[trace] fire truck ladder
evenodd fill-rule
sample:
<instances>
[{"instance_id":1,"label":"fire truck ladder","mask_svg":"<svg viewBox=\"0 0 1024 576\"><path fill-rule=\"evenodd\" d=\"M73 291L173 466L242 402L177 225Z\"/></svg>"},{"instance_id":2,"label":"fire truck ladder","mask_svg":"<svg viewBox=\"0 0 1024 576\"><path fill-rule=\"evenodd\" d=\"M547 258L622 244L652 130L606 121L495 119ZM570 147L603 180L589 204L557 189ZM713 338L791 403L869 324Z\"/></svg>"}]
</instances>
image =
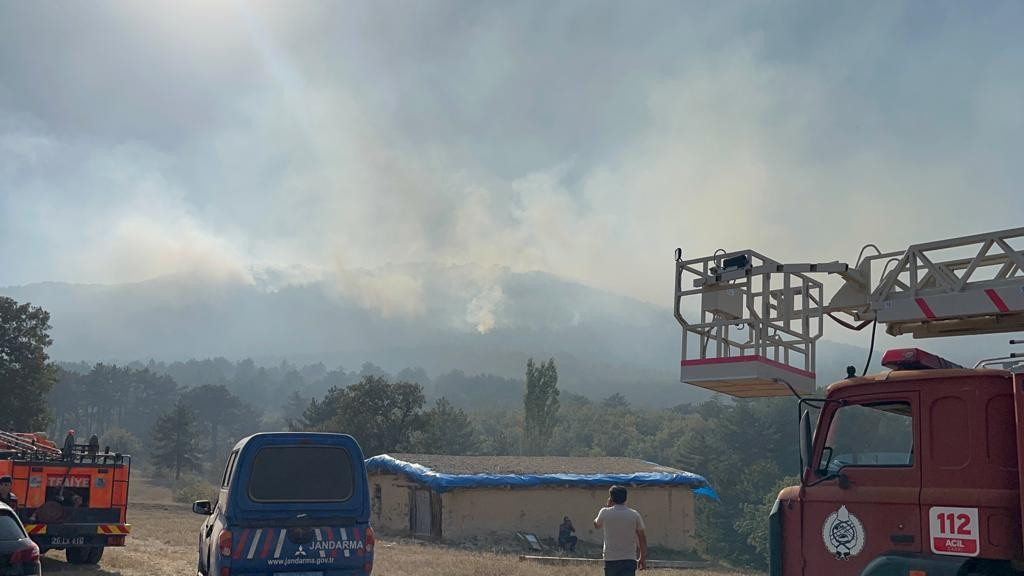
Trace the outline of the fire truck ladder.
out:
<instances>
[{"instance_id":1,"label":"fire truck ladder","mask_svg":"<svg viewBox=\"0 0 1024 576\"><path fill-rule=\"evenodd\" d=\"M6 446L13 451L23 453L27 455L34 455L39 454L51 457L60 456L61 452L51 447L33 442L27 440L21 436L5 431L0 431L0 446Z\"/></svg>"},{"instance_id":2,"label":"fire truck ladder","mask_svg":"<svg viewBox=\"0 0 1024 576\"><path fill-rule=\"evenodd\" d=\"M915 245L901 251L884 253L873 245L866 246L853 266L838 261L816 264L782 264L750 249L685 260L677 248L674 313L683 329L681 381L738 397L778 396L813 392L815 384L815 345L822 335L825 315L850 329L861 329L873 322L882 323L890 335L909 334L917 338L1024 331L1024 227ZM823 282L815 277L822 274L836 275L844 282L826 303ZM840 319L844 314L859 326ZM877 254L863 255L871 247Z\"/></svg>"}]
</instances>

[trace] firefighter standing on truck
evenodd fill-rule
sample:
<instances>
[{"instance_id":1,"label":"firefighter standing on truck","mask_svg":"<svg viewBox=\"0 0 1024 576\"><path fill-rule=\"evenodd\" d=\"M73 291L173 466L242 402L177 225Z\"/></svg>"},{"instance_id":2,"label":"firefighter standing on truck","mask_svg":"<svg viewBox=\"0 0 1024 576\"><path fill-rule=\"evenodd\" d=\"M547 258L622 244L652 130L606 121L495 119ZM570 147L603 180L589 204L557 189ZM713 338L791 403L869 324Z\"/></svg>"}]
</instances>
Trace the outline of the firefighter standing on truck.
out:
<instances>
[{"instance_id":1,"label":"firefighter standing on truck","mask_svg":"<svg viewBox=\"0 0 1024 576\"><path fill-rule=\"evenodd\" d=\"M11 491L12 483L12 477L8 475L0 477L0 502L8 505L13 509L18 509L18 500L16 495Z\"/></svg>"}]
</instances>

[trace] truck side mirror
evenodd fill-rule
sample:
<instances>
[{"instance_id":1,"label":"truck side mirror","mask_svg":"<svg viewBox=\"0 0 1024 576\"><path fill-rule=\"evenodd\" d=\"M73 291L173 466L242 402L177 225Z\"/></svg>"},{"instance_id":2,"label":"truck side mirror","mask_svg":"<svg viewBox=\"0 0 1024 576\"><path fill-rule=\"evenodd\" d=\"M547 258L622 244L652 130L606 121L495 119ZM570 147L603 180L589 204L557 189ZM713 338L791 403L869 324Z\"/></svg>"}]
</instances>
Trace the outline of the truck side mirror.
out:
<instances>
[{"instance_id":1,"label":"truck side mirror","mask_svg":"<svg viewBox=\"0 0 1024 576\"><path fill-rule=\"evenodd\" d=\"M817 472L819 475L827 472L831 463L833 454L833 448L829 446L823 447L822 455Z\"/></svg>"},{"instance_id":2,"label":"truck side mirror","mask_svg":"<svg viewBox=\"0 0 1024 576\"><path fill-rule=\"evenodd\" d=\"M804 476L807 469L811 466L812 458L813 441L809 411L804 410L801 415L799 429L799 447L801 462L801 476Z\"/></svg>"},{"instance_id":3,"label":"truck side mirror","mask_svg":"<svg viewBox=\"0 0 1024 576\"><path fill-rule=\"evenodd\" d=\"M212 514L212 506L210 501L206 500L200 500L193 503L192 509L194 513L208 516Z\"/></svg>"}]
</instances>

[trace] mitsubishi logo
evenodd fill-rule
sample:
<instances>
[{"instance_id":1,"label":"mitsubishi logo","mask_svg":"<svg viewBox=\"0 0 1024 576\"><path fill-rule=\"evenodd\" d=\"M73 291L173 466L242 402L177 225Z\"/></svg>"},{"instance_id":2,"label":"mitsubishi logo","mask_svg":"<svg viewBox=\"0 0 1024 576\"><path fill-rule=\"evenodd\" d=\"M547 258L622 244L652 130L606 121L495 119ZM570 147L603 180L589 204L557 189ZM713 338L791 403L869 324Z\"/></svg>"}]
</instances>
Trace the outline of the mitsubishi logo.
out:
<instances>
[{"instance_id":1,"label":"mitsubishi logo","mask_svg":"<svg viewBox=\"0 0 1024 576\"><path fill-rule=\"evenodd\" d=\"M307 554L304 549L302 545L300 545L294 556L306 556Z\"/></svg>"}]
</instances>

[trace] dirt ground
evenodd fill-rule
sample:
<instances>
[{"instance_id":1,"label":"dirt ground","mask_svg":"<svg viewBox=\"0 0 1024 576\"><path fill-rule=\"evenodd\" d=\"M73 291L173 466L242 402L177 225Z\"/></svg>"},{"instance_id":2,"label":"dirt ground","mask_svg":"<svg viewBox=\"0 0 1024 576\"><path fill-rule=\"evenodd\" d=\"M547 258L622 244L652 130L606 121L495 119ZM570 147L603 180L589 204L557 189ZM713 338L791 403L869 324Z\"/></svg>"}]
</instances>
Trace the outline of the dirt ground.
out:
<instances>
[{"instance_id":1,"label":"dirt ground","mask_svg":"<svg viewBox=\"0 0 1024 576\"><path fill-rule=\"evenodd\" d=\"M190 506L173 503L168 490L152 486L135 479L130 497L129 520L133 528L126 547L107 549L99 566L85 569L66 565L62 551L51 551L43 558L43 574L60 574L66 576L194 576L196 568L196 546L197 530L203 519L191 513ZM517 556L475 552L402 540L382 539L378 540L374 574L384 576L536 576L563 575L572 576L597 575L602 573L599 565L583 566L545 566L519 561ZM659 570L651 573L666 576L741 576L737 573L699 570Z\"/></svg>"}]
</instances>

